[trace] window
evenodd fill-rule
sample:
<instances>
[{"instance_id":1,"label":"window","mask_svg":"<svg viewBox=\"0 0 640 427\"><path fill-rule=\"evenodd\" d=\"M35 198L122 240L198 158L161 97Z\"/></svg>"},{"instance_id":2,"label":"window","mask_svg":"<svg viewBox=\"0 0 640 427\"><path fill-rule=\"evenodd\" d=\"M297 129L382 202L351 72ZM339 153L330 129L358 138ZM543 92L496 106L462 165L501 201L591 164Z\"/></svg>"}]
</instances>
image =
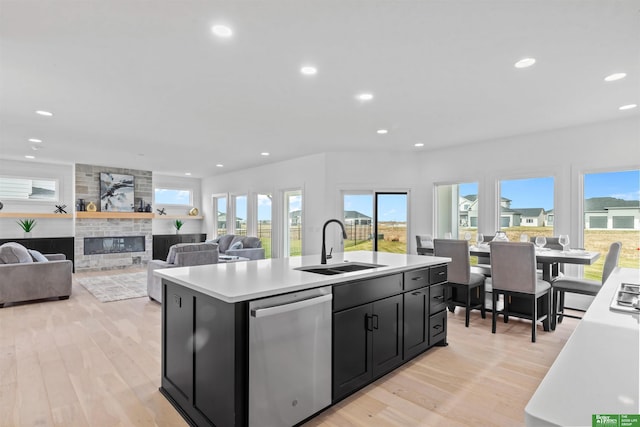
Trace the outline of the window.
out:
<instances>
[{"instance_id":1,"label":"window","mask_svg":"<svg viewBox=\"0 0 640 427\"><path fill-rule=\"evenodd\" d=\"M227 195L223 195L219 196L213 196L213 212L216 212L217 218L214 234L216 238L217 237L227 234Z\"/></svg>"},{"instance_id":2,"label":"window","mask_svg":"<svg viewBox=\"0 0 640 427\"><path fill-rule=\"evenodd\" d=\"M57 180L49 179L34 179L24 178L0 177L0 199L28 200L53 201L58 201L58 186Z\"/></svg>"},{"instance_id":3,"label":"window","mask_svg":"<svg viewBox=\"0 0 640 427\"><path fill-rule=\"evenodd\" d=\"M285 244L284 253L288 256L300 256L302 253L302 229L303 219L302 198L302 194L301 190L296 190L292 191L286 191L284 194L284 210L287 214L285 219L286 223L284 229L285 238L284 239Z\"/></svg>"},{"instance_id":4,"label":"window","mask_svg":"<svg viewBox=\"0 0 640 427\"><path fill-rule=\"evenodd\" d=\"M435 237L442 238L448 233L459 239L463 239L468 236L474 242L478 224L478 211L479 207L478 190L478 183L475 182L471 183L449 184L436 185L436 226Z\"/></svg>"},{"instance_id":5,"label":"window","mask_svg":"<svg viewBox=\"0 0 640 427\"><path fill-rule=\"evenodd\" d=\"M619 266L624 267L637 268L640 264L640 198L640 170L621 171L585 174L583 192L584 196L583 209L584 220L583 245L585 249L600 252L601 256L593 265L585 266L584 271L585 278L596 280L601 280L605 257L611 243L618 241L622 243Z\"/></svg>"},{"instance_id":6,"label":"window","mask_svg":"<svg viewBox=\"0 0 640 427\"><path fill-rule=\"evenodd\" d=\"M499 209L500 219L500 230L505 232L510 241L519 241L522 233L530 237L539 235L550 236L554 235L553 221L548 221L548 214L553 210L554 190L554 177L535 178L500 181L500 205Z\"/></svg>"},{"instance_id":7,"label":"window","mask_svg":"<svg viewBox=\"0 0 640 427\"><path fill-rule=\"evenodd\" d=\"M376 193L376 202L374 214L376 219L374 232L377 238L374 243L374 251L398 253L407 253L407 206L408 198L406 193Z\"/></svg>"},{"instance_id":8,"label":"window","mask_svg":"<svg viewBox=\"0 0 640 427\"><path fill-rule=\"evenodd\" d=\"M257 194L257 235L260 239L265 252L265 258L272 258L272 194Z\"/></svg>"},{"instance_id":9,"label":"window","mask_svg":"<svg viewBox=\"0 0 640 427\"><path fill-rule=\"evenodd\" d=\"M359 193L343 193L343 222L348 236L344 243L344 251L368 250L399 253L407 253L407 203L408 199L406 193L386 193L363 192ZM377 239L372 238L377 235Z\"/></svg>"},{"instance_id":10,"label":"window","mask_svg":"<svg viewBox=\"0 0 640 427\"><path fill-rule=\"evenodd\" d=\"M247 196L245 195L233 196L234 204L235 219L234 228L234 234L246 236L247 234L247 221L248 217L247 212Z\"/></svg>"},{"instance_id":11,"label":"window","mask_svg":"<svg viewBox=\"0 0 640 427\"><path fill-rule=\"evenodd\" d=\"M163 188L155 188L154 193L155 205L167 205L192 206L192 191L183 189Z\"/></svg>"},{"instance_id":12,"label":"window","mask_svg":"<svg viewBox=\"0 0 640 427\"><path fill-rule=\"evenodd\" d=\"M363 193L359 194L353 193L351 194L343 194L343 221L348 238L344 242L344 252L362 250L373 251L373 212L374 208L373 197L373 193Z\"/></svg>"}]
</instances>

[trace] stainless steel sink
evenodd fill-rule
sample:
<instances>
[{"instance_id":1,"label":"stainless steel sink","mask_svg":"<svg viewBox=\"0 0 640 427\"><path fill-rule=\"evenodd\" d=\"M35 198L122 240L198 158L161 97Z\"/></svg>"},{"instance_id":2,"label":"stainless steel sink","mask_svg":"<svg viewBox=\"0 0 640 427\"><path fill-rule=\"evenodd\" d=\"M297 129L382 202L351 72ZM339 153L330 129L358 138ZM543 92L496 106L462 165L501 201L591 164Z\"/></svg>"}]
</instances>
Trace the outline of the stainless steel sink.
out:
<instances>
[{"instance_id":1,"label":"stainless steel sink","mask_svg":"<svg viewBox=\"0 0 640 427\"><path fill-rule=\"evenodd\" d=\"M313 273L327 275L333 275L357 271L370 269L380 267L384 267L384 265L362 263L352 262L347 263L322 265L308 266L295 268L295 270L303 271Z\"/></svg>"}]
</instances>

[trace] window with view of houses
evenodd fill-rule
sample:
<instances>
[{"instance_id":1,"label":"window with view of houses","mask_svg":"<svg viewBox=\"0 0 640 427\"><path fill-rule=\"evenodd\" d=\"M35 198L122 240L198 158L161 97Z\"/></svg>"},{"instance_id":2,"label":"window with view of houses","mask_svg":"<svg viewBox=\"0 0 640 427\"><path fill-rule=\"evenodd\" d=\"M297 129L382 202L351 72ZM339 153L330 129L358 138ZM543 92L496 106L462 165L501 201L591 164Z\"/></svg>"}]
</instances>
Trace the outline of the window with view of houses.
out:
<instances>
[{"instance_id":1,"label":"window with view of houses","mask_svg":"<svg viewBox=\"0 0 640 427\"><path fill-rule=\"evenodd\" d=\"M469 237L473 240L475 240L478 224L479 201L478 194L478 182L470 183L448 184L437 185L435 190L436 198L436 237L443 238L447 233L451 233L455 238L462 239Z\"/></svg>"},{"instance_id":2,"label":"window with view of houses","mask_svg":"<svg viewBox=\"0 0 640 427\"><path fill-rule=\"evenodd\" d=\"M553 219L549 220L550 215L552 216L554 196L554 177L537 177L535 178L508 180L500 180L499 229L505 232L510 241L519 241L522 234L532 237L540 235L549 237L554 235Z\"/></svg>"},{"instance_id":3,"label":"window with view of houses","mask_svg":"<svg viewBox=\"0 0 640 427\"><path fill-rule=\"evenodd\" d=\"M600 252L601 256L597 262L584 268L584 277L595 280L601 280L605 256L611 243L618 241L622 243L621 251L618 265L622 267L640 268L640 170L629 170L598 173L589 173L584 175L583 186L583 192L584 196L583 205L584 224L583 237L585 249Z\"/></svg>"}]
</instances>

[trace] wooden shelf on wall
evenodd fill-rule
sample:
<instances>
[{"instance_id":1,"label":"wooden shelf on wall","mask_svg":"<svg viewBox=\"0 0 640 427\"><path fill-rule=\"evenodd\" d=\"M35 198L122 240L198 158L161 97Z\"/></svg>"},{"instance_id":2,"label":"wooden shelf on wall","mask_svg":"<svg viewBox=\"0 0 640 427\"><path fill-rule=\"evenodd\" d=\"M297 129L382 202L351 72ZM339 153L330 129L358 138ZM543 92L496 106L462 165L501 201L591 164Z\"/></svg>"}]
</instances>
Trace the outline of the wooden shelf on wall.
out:
<instances>
[{"instance_id":1,"label":"wooden shelf on wall","mask_svg":"<svg viewBox=\"0 0 640 427\"><path fill-rule=\"evenodd\" d=\"M11 212L0 212L0 218L59 218L61 219L68 218L66 219L73 218L73 215L68 213L67 214L53 213L35 213L31 212L27 213Z\"/></svg>"},{"instance_id":2,"label":"wooden shelf on wall","mask_svg":"<svg viewBox=\"0 0 640 427\"><path fill-rule=\"evenodd\" d=\"M188 215L163 215L155 214L154 219L167 220L183 219L192 220L190 219L197 220L202 220L204 217L201 215L194 215L196 216Z\"/></svg>"},{"instance_id":3,"label":"wooden shelf on wall","mask_svg":"<svg viewBox=\"0 0 640 427\"><path fill-rule=\"evenodd\" d=\"M83 211L81 212L76 212L76 218L81 219L154 219L154 213L124 212L93 212Z\"/></svg>"}]
</instances>

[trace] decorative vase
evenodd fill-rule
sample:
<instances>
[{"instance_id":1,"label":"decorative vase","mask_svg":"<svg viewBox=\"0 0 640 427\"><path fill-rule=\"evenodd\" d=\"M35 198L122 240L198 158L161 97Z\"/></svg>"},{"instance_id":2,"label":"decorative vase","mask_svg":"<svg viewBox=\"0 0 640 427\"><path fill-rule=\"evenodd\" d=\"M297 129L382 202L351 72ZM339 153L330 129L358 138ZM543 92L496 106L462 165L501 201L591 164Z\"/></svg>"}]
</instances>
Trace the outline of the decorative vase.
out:
<instances>
[{"instance_id":1,"label":"decorative vase","mask_svg":"<svg viewBox=\"0 0 640 427\"><path fill-rule=\"evenodd\" d=\"M78 211L85 211L86 209L86 208L85 204L84 199L79 199L78 204Z\"/></svg>"},{"instance_id":2,"label":"decorative vase","mask_svg":"<svg viewBox=\"0 0 640 427\"><path fill-rule=\"evenodd\" d=\"M86 211L91 212L96 212L97 208L94 202L89 202L86 207Z\"/></svg>"}]
</instances>

